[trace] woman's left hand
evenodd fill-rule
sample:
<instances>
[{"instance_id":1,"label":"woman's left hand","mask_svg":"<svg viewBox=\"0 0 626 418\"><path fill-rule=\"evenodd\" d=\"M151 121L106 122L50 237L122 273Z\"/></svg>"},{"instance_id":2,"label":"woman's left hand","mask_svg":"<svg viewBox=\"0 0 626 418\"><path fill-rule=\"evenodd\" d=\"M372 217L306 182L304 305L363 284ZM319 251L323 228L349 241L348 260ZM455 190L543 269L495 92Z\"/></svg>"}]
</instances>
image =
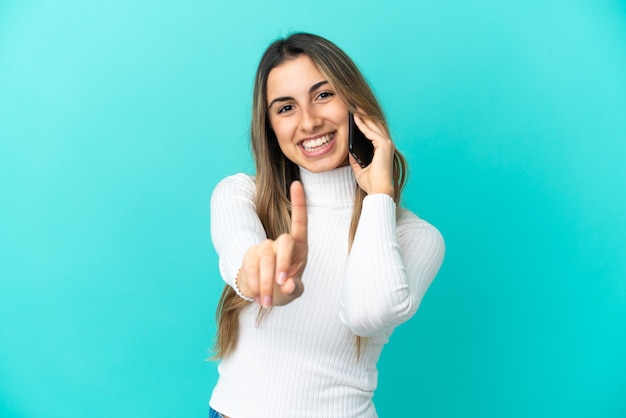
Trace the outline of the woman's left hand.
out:
<instances>
[{"instance_id":1,"label":"woman's left hand","mask_svg":"<svg viewBox=\"0 0 626 418\"><path fill-rule=\"evenodd\" d=\"M374 155L371 163L363 169L353 157L349 154L349 162L355 174L356 180L359 185L368 195L380 193L389 195L393 198L394 194L393 175L393 162L395 147L393 143L387 136L386 131L381 123L376 123L362 114L354 113L354 119L357 126L369 140L373 141L374 149Z\"/></svg>"}]
</instances>

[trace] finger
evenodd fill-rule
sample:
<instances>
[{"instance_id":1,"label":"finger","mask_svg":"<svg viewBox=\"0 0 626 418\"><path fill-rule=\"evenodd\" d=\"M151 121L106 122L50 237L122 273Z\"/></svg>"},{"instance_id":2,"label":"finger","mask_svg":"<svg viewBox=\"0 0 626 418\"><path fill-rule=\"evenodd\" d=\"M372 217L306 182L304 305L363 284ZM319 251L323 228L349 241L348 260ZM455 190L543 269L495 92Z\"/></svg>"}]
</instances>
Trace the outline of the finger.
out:
<instances>
[{"instance_id":1,"label":"finger","mask_svg":"<svg viewBox=\"0 0 626 418\"><path fill-rule=\"evenodd\" d=\"M357 126L365 135L369 139L375 142L378 140L388 140L388 136L382 124L364 116L355 113L355 122Z\"/></svg>"},{"instance_id":2,"label":"finger","mask_svg":"<svg viewBox=\"0 0 626 418\"><path fill-rule=\"evenodd\" d=\"M307 242L307 224L306 201L303 185L298 181L294 181L291 185L290 191L292 210L292 221L290 234L297 242Z\"/></svg>"},{"instance_id":3,"label":"finger","mask_svg":"<svg viewBox=\"0 0 626 418\"><path fill-rule=\"evenodd\" d=\"M290 277L280 288L282 293L291 295L295 297L301 296L304 290L304 286L301 280L296 280Z\"/></svg>"},{"instance_id":4,"label":"finger","mask_svg":"<svg viewBox=\"0 0 626 418\"><path fill-rule=\"evenodd\" d=\"M293 262L293 255L295 243L293 237L288 234L283 234L274 241L274 249L276 256L276 282L280 285L284 284L287 279L287 274Z\"/></svg>"},{"instance_id":5,"label":"finger","mask_svg":"<svg viewBox=\"0 0 626 418\"><path fill-rule=\"evenodd\" d=\"M292 294L295 289L295 283L294 279L290 278L285 281L285 283L280 286L281 291L286 294Z\"/></svg>"},{"instance_id":6,"label":"finger","mask_svg":"<svg viewBox=\"0 0 626 418\"><path fill-rule=\"evenodd\" d=\"M272 304L272 300L274 284L275 270L275 254L272 247L272 242L268 240L259 248L259 296L261 305L265 307L270 307Z\"/></svg>"},{"instance_id":7,"label":"finger","mask_svg":"<svg viewBox=\"0 0 626 418\"><path fill-rule=\"evenodd\" d=\"M371 140L374 146L375 150L374 160L385 161L392 161L395 148L394 144L388 136L382 123L374 121L366 117L357 116L359 117L355 117L355 122L366 136Z\"/></svg>"}]
</instances>

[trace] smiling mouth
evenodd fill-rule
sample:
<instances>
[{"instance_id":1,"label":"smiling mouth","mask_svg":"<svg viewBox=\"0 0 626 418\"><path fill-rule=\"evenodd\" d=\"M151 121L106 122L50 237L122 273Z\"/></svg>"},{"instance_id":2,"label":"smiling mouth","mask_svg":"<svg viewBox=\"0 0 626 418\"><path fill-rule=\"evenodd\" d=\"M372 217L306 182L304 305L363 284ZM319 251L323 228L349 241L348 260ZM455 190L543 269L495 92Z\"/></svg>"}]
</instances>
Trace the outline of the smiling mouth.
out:
<instances>
[{"instance_id":1,"label":"smiling mouth","mask_svg":"<svg viewBox=\"0 0 626 418\"><path fill-rule=\"evenodd\" d=\"M321 148L325 145L332 141L335 135L334 132L322 136L318 138L314 139L310 139L304 140L300 142L300 146L305 150L310 152Z\"/></svg>"}]
</instances>

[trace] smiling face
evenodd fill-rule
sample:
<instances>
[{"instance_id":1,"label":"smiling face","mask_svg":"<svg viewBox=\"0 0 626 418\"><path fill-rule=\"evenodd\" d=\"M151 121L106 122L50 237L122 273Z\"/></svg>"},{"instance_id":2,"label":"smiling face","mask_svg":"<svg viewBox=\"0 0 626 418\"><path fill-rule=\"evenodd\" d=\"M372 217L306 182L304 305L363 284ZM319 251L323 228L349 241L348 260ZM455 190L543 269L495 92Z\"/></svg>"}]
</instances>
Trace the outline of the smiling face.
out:
<instances>
[{"instance_id":1,"label":"smiling face","mask_svg":"<svg viewBox=\"0 0 626 418\"><path fill-rule=\"evenodd\" d=\"M324 172L348 164L348 109L344 103L307 55L301 55L270 70L267 81L267 96L269 121L278 141L279 146L285 156L294 163L312 172Z\"/></svg>"}]
</instances>

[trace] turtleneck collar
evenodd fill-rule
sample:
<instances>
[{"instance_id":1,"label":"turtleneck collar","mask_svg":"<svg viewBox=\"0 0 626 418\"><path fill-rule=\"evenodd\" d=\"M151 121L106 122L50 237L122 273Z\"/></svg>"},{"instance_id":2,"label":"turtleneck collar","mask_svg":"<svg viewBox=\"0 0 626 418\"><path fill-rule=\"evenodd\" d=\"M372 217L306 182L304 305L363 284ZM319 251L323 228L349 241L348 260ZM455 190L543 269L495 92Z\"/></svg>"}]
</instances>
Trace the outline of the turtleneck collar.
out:
<instances>
[{"instance_id":1,"label":"turtleneck collar","mask_svg":"<svg viewBox=\"0 0 626 418\"><path fill-rule=\"evenodd\" d=\"M307 205L331 207L337 208L342 207L349 207L353 205L356 187L356 182L352 168L349 166L344 166L326 172L314 173L300 167L300 175L305 192Z\"/></svg>"}]
</instances>

